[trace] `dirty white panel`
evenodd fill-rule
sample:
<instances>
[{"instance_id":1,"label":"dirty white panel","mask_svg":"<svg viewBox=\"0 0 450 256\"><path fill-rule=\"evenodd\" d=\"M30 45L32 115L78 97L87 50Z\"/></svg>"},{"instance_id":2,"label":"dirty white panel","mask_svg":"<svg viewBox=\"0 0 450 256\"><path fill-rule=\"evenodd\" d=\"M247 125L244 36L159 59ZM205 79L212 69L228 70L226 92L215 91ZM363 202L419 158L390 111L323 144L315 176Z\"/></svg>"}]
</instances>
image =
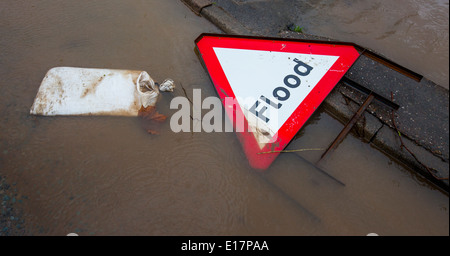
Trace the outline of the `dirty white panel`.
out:
<instances>
[{"instance_id":1,"label":"dirty white panel","mask_svg":"<svg viewBox=\"0 0 450 256\"><path fill-rule=\"evenodd\" d=\"M144 93L139 90L138 79L142 80L141 76L149 79L148 83L154 84L149 75L144 71L117 70L107 69L94 69L67 67L57 67L49 70L43 79L36 97L30 111L31 114L38 115L52 116L59 115L104 115L137 116L140 106L145 104ZM153 92L153 97L157 97L158 91Z\"/></svg>"}]
</instances>

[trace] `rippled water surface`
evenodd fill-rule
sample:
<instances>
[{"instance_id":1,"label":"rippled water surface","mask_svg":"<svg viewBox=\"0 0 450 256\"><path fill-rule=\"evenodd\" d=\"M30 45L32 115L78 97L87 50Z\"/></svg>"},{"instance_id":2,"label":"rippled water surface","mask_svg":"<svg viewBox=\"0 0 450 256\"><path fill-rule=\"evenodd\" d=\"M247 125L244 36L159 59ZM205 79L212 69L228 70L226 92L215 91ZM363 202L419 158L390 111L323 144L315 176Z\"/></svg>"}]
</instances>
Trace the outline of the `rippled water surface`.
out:
<instances>
[{"instance_id":1,"label":"rippled water surface","mask_svg":"<svg viewBox=\"0 0 450 256\"><path fill-rule=\"evenodd\" d=\"M138 119L129 117L32 117L28 113L41 81L48 69L57 66L67 66L146 70L158 82L170 76L178 84L174 94L163 94L157 109L169 116L175 112L169 109L170 100L175 96L184 95L183 86L189 96L194 88L202 88L202 97L215 95L210 81L193 50L195 37L204 32L219 32L214 26L194 14L179 1L49 1L0 1L0 112L0 175L10 183L16 199L14 205L23 215L23 234L42 235L64 235L73 232L83 235L364 235L373 232L383 235L449 235L448 197L416 175L396 163L353 135L348 137L321 167L322 172L309 163L316 161L322 152L302 152L297 154L281 154L268 171L261 174L250 168L234 133L172 133L167 122L159 126L160 136L146 134ZM304 148L322 148L327 146L344 126L319 109L292 146ZM6 228L12 229L13 221L1 221L0 233Z\"/></svg>"},{"instance_id":2,"label":"rippled water surface","mask_svg":"<svg viewBox=\"0 0 450 256\"><path fill-rule=\"evenodd\" d=\"M297 17L297 23L305 27L307 33L327 36L345 41L351 41L374 50L402 65L424 76L445 88L449 89L449 0L358 0L354 1L344 0L320 0L318 1L307 1L301 4L307 6L306 11Z\"/></svg>"}]
</instances>

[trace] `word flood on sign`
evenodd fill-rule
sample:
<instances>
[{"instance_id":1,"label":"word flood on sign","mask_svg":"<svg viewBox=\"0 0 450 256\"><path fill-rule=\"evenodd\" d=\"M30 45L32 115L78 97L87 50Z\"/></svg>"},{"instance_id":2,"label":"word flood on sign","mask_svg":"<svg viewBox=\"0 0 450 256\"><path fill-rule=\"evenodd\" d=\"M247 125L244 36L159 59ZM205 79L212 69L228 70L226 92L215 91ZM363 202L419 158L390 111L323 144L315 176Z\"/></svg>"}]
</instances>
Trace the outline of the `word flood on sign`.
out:
<instances>
[{"instance_id":1,"label":"word flood on sign","mask_svg":"<svg viewBox=\"0 0 450 256\"><path fill-rule=\"evenodd\" d=\"M302 76L306 76L310 73L313 68L310 66L297 59L293 59L298 64L293 68L297 76L293 74L287 75L284 79L284 84L287 88L279 86L274 89L272 95L279 101L285 101L290 98L290 93L289 88L294 89L300 86L301 82L300 78L298 76ZM256 111L256 109L259 105L261 101L257 100L254 105L250 108L250 112L259 118L267 123L270 119L262 114L267 110L267 106L262 107L260 112ZM278 110L282 107L283 103L276 103L272 102L269 98L267 98L263 95L261 95L260 100L265 103L269 106L274 108ZM304 72L300 71L300 67L306 68ZM279 95L281 91L281 96ZM294 81L292 84L292 80Z\"/></svg>"}]
</instances>

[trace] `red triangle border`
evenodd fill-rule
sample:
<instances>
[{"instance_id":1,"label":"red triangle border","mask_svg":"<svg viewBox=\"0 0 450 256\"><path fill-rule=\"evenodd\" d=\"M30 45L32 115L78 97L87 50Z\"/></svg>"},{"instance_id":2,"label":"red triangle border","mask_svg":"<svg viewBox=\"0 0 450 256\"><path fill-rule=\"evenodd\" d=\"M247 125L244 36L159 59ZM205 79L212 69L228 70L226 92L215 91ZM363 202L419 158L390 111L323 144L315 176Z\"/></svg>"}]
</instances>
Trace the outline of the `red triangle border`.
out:
<instances>
[{"instance_id":1,"label":"red triangle border","mask_svg":"<svg viewBox=\"0 0 450 256\"><path fill-rule=\"evenodd\" d=\"M203 64L209 75L218 95L225 105L225 97L235 97L227 78L215 53L212 47L218 47L236 49L255 50L324 55L340 56L339 58L288 119L281 127L277 134L277 141L273 143L268 143L261 150L253 134L248 131L236 133L242 145L251 167L258 170L264 170L268 168L280 153L259 154L264 152L279 151L283 150L333 89L361 54L356 49L354 45L350 43L304 40L296 40L277 38L254 37L208 34L201 34L196 41L196 49ZM236 111L243 115L241 108L229 108L224 106L228 116L231 120L236 115ZM244 127L247 127L247 120L245 120ZM237 125L233 123L235 131Z\"/></svg>"}]
</instances>

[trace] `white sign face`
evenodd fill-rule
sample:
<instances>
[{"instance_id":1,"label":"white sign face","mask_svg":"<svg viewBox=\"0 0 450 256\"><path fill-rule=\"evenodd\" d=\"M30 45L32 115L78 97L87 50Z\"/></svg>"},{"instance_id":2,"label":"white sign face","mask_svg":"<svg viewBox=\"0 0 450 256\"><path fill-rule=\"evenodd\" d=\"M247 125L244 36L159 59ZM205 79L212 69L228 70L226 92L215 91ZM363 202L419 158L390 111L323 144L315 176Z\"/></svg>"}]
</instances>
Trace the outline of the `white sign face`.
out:
<instances>
[{"instance_id":1,"label":"white sign face","mask_svg":"<svg viewBox=\"0 0 450 256\"><path fill-rule=\"evenodd\" d=\"M262 129L267 136L258 136L259 132L254 134L261 148L270 141L273 137L338 59L338 56L307 54L239 49L213 47L214 51L242 110L252 128Z\"/></svg>"}]
</instances>

